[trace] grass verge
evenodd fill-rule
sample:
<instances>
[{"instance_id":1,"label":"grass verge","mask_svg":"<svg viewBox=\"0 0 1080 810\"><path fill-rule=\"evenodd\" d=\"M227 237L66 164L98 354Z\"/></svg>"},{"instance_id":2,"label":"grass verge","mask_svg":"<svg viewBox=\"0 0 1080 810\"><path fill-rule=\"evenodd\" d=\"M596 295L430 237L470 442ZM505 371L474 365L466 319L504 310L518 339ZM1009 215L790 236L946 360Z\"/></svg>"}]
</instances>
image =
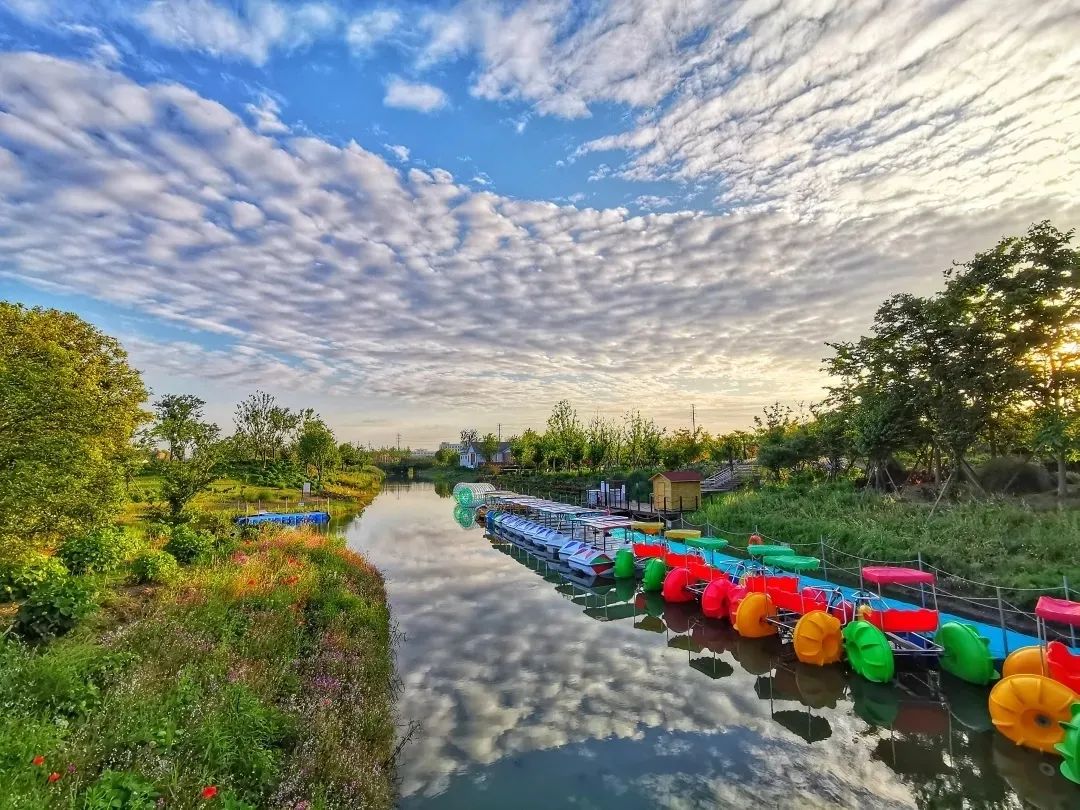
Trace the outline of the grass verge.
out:
<instances>
[{"instance_id":1,"label":"grass verge","mask_svg":"<svg viewBox=\"0 0 1080 810\"><path fill-rule=\"evenodd\" d=\"M1038 510L1015 498L973 501L939 506L932 516L930 503L909 502L854 488L849 484L791 484L746 490L710 497L701 511L686 518L695 523L709 522L735 545L745 546L747 533L756 530L785 542L817 545L821 539L851 555L880 560L911 560L921 553L925 562L965 578L1012 588L1061 588L1064 575L1080 591L1080 510ZM819 556L812 546L805 553Z\"/></svg>"},{"instance_id":2,"label":"grass verge","mask_svg":"<svg viewBox=\"0 0 1080 810\"><path fill-rule=\"evenodd\" d=\"M263 533L209 564L188 568L169 586L125 586L109 593L100 611L70 634L45 646L33 647L8 637L0 638L0 786L4 808L232 808L276 807L309 810L336 808L388 808L394 806L393 757L396 734L393 710L395 688L390 617L380 574L361 557L345 549L342 540L304 529Z\"/></svg>"}]
</instances>

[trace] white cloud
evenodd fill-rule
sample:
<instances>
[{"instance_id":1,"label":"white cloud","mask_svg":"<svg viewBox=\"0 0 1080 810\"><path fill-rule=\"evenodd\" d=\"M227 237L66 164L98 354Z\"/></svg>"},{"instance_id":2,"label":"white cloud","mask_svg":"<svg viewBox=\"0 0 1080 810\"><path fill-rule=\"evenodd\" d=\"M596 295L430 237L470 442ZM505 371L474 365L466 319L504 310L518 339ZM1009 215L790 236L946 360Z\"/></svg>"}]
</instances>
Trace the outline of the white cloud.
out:
<instances>
[{"instance_id":1,"label":"white cloud","mask_svg":"<svg viewBox=\"0 0 1080 810\"><path fill-rule=\"evenodd\" d=\"M304 47L333 33L339 26L339 13L333 5L321 2L309 2L298 5L286 5L267 0L249 0L238 10L210 0L155 0L135 15L135 19L152 36L163 43L175 47L202 51L215 56L247 60L259 65L264 64L274 49L290 50Z\"/></svg>"},{"instance_id":2,"label":"white cloud","mask_svg":"<svg viewBox=\"0 0 1080 810\"><path fill-rule=\"evenodd\" d=\"M508 197L457 182L446 170L403 169L351 142L340 145L314 137L270 138L221 105L177 84L140 85L115 71L30 53L0 53L0 254L6 258L0 276L101 299L150 317L229 344L223 351L277 388L308 378L325 390L486 414L494 390L505 414L541 412L562 396L611 413L633 405L672 421L686 418L679 404L690 390L709 427L743 424L763 401L810 399L820 394L823 341L848 338L866 329L875 305L896 291L927 292L940 282L940 270L1045 217L1068 227L1080 220L1080 199L1060 194L1055 183L1077 185L1080 167L1054 156L1076 136L1064 125L1029 131L1021 118L997 134L1007 153L983 145L985 172L965 174L961 185L946 171L947 195L933 183L889 194L868 181L865 199L850 214L829 185L804 189L802 198L834 206L831 216L804 217L794 205L741 206L719 215L681 210L637 216L625 209L587 209ZM1055 109L1064 121L1076 120L1077 107L1051 82L999 101L1003 106L1061 100ZM784 170L767 163L758 183L784 192ZM1012 181L1041 171L1040 153L1056 174L1041 184ZM297 371L282 382L272 373L279 363ZM922 171L896 156L891 170Z\"/></svg>"},{"instance_id":3,"label":"white cloud","mask_svg":"<svg viewBox=\"0 0 1080 810\"><path fill-rule=\"evenodd\" d=\"M659 195L640 195L634 199L634 204L645 210L652 210L656 208L671 207L674 203L671 197Z\"/></svg>"},{"instance_id":4,"label":"white cloud","mask_svg":"<svg viewBox=\"0 0 1080 810\"><path fill-rule=\"evenodd\" d=\"M260 208L252 204L245 201L234 201L231 207L231 222L234 229L241 230L245 230L260 226L265 220L265 216Z\"/></svg>"},{"instance_id":5,"label":"white cloud","mask_svg":"<svg viewBox=\"0 0 1080 810\"><path fill-rule=\"evenodd\" d=\"M405 145L398 145L384 144L384 148L394 156L398 161L403 163L408 161L410 156L410 151Z\"/></svg>"},{"instance_id":6,"label":"white cloud","mask_svg":"<svg viewBox=\"0 0 1080 810\"><path fill-rule=\"evenodd\" d=\"M257 131L267 134L282 134L290 131L289 127L280 120L280 105L275 99L263 93L259 98L257 103L249 103L245 105L245 109L254 119Z\"/></svg>"},{"instance_id":7,"label":"white cloud","mask_svg":"<svg viewBox=\"0 0 1080 810\"><path fill-rule=\"evenodd\" d=\"M424 83L414 83L393 75L387 83L384 105L398 108L411 109L426 113L434 112L447 106L449 100L445 92L433 85Z\"/></svg>"},{"instance_id":8,"label":"white cloud","mask_svg":"<svg viewBox=\"0 0 1080 810\"><path fill-rule=\"evenodd\" d=\"M353 18L346 30L346 41L354 56L365 56L378 44L383 41L396 30L401 20L401 13L395 9L385 8L379 8L359 15Z\"/></svg>"}]
</instances>

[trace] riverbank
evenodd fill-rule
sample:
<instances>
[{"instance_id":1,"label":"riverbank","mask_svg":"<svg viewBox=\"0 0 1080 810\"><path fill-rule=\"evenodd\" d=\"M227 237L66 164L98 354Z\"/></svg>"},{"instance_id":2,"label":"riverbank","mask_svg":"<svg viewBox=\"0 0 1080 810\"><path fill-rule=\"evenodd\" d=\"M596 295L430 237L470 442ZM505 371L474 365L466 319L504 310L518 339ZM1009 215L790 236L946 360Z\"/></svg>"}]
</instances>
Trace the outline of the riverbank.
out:
<instances>
[{"instance_id":1,"label":"riverbank","mask_svg":"<svg viewBox=\"0 0 1080 810\"><path fill-rule=\"evenodd\" d=\"M218 535L197 562L184 567L128 564L108 575L69 577L97 608L64 637L32 646L6 634L0 641L0 792L9 808L75 807L176 808L389 808L394 805L395 681L390 617L381 574L363 558L345 548L343 539L301 529L268 531L240 537ZM52 610L67 610L62 600L53 600Z\"/></svg>"},{"instance_id":2,"label":"riverbank","mask_svg":"<svg viewBox=\"0 0 1080 810\"><path fill-rule=\"evenodd\" d=\"M359 513L378 493L386 475L376 467L365 467L358 470L341 470L328 474L319 492L305 499L301 485L267 476L247 480L234 473L216 479L192 500L192 509L199 513L228 515L261 509L272 511L296 510L303 502L310 509L327 509L334 518L349 517ZM160 492L161 480L152 471L135 477L129 488L131 499L117 522L131 526L145 525L163 506L154 503Z\"/></svg>"},{"instance_id":3,"label":"riverbank","mask_svg":"<svg viewBox=\"0 0 1080 810\"><path fill-rule=\"evenodd\" d=\"M783 542L809 545L806 553L815 555L822 538L833 547L856 557L879 560L915 560L921 553L924 562L965 578L1010 588L1061 589L1064 576L1080 587L1080 560L1074 552L1080 539L1080 510L1037 509L1018 497L1003 497L939 505L934 511L930 502L898 499L843 483L786 484L711 496L701 511L686 516L688 523L708 523L736 546L745 546L749 532L756 531Z\"/></svg>"}]
</instances>

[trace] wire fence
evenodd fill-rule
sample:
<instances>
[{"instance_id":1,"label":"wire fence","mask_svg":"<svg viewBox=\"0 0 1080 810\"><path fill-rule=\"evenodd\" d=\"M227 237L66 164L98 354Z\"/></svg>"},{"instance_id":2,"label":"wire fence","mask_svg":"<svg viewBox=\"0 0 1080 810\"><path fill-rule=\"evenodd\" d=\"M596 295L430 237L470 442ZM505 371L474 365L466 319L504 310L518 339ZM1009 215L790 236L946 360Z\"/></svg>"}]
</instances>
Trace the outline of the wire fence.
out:
<instances>
[{"instance_id":1,"label":"wire fence","mask_svg":"<svg viewBox=\"0 0 1080 810\"><path fill-rule=\"evenodd\" d=\"M817 542L788 542L756 530L749 532L718 526L711 523L695 524L680 516L671 522L678 528L699 529L706 536L722 535L733 538L749 538L755 535L770 543L784 544L796 549L815 548L825 576L835 579L844 578L863 586L862 570L867 566L880 565L914 567L935 574L937 602L958 615L998 626L1002 634L1002 645L1006 655L1010 652L1009 630L1035 636L1038 626L1036 616L1030 607L1018 605L1013 599L1005 598L1009 594L1015 594L1014 599L1024 600L1024 595L1054 595L1069 599L1072 593L1066 576L1062 575L1062 585L1038 588L1005 586L974 580L927 563L923 559L921 553L914 559L902 560L875 559L852 553L832 545L823 537ZM1048 639L1056 639L1074 647L1078 645L1076 628L1061 629L1048 626L1044 628ZM902 585L890 585L886 590L892 595L919 594L921 603L925 606L925 590ZM840 560L854 560L854 568L844 564Z\"/></svg>"}]
</instances>

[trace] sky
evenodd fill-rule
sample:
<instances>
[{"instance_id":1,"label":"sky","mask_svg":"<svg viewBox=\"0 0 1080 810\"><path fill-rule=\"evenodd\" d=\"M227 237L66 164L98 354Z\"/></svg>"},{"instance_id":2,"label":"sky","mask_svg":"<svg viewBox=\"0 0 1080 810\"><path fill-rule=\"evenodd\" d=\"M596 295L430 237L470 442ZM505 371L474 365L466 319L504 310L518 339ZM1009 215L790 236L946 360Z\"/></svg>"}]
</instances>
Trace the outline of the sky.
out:
<instances>
[{"instance_id":1,"label":"sky","mask_svg":"<svg viewBox=\"0 0 1080 810\"><path fill-rule=\"evenodd\" d=\"M765 403L820 400L826 343L865 334L880 301L897 292L930 293L941 285L942 271L1043 218L1070 229L1080 218L1080 2L676 0L373 3L342 0L0 0L0 298L74 311L121 340L154 393L195 392L224 427L237 401L257 387L296 407L314 406L345 440L430 448L470 427L509 435L542 423L555 401L568 398L585 419L639 409L671 429L697 423L714 432L746 426Z\"/></svg>"}]
</instances>

